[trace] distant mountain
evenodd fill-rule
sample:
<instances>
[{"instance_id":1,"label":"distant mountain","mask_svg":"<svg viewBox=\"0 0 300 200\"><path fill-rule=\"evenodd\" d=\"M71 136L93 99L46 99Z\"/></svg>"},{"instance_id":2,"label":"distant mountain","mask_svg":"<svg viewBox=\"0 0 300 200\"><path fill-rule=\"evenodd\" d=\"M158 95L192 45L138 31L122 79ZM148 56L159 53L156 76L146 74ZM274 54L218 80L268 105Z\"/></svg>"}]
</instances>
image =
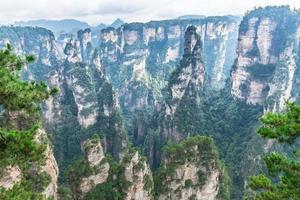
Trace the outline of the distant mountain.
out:
<instances>
[{"instance_id":1,"label":"distant mountain","mask_svg":"<svg viewBox=\"0 0 300 200\"><path fill-rule=\"evenodd\" d=\"M108 24L100 23L99 25L95 26L90 26L88 23L81 21L73 19L53 20L40 19L40 20L23 21L15 22L14 25L25 26L42 27L50 30L57 36L68 33L74 33L76 34L78 30L89 28L90 28L94 31L92 32L97 32L105 28L110 27L118 28L125 23L124 22L124 21L119 18L117 18L112 24Z\"/></svg>"},{"instance_id":2,"label":"distant mountain","mask_svg":"<svg viewBox=\"0 0 300 200\"><path fill-rule=\"evenodd\" d=\"M58 34L65 33L76 32L80 29L83 29L91 27L90 26L88 23L72 19L56 20L50 20L43 19L39 20L35 20L24 22L25 21L15 22L15 25L26 26L33 26L42 27L50 30L54 32L55 35L60 35Z\"/></svg>"},{"instance_id":3,"label":"distant mountain","mask_svg":"<svg viewBox=\"0 0 300 200\"><path fill-rule=\"evenodd\" d=\"M117 29L118 28L124 24L125 22L119 18L118 18L110 25L109 26Z\"/></svg>"},{"instance_id":4,"label":"distant mountain","mask_svg":"<svg viewBox=\"0 0 300 200\"><path fill-rule=\"evenodd\" d=\"M176 19L182 19L180 20L187 19L195 19L204 18L207 16L201 15L182 15L184 16L180 16Z\"/></svg>"}]
</instances>

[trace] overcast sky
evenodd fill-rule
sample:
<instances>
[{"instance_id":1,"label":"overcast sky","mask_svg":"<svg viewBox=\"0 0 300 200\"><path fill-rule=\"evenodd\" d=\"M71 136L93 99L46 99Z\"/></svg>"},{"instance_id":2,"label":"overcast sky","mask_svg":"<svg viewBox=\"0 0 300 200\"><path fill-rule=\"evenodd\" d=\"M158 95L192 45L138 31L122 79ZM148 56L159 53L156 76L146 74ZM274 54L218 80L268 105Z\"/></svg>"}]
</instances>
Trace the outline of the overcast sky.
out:
<instances>
[{"instance_id":1,"label":"overcast sky","mask_svg":"<svg viewBox=\"0 0 300 200\"><path fill-rule=\"evenodd\" d=\"M277 5L289 5L293 8L300 8L300 0L0 0L0 23L3 24L12 23L15 21L38 19L59 19L72 18L85 21L92 25L98 24L102 22L109 23L115 19L120 18L128 22L138 21L143 22L151 20L156 20L172 18L182 15L192 14L201 15L223 15L230 14L241 15L256 6Z\"/></svg>"}]
</instances>

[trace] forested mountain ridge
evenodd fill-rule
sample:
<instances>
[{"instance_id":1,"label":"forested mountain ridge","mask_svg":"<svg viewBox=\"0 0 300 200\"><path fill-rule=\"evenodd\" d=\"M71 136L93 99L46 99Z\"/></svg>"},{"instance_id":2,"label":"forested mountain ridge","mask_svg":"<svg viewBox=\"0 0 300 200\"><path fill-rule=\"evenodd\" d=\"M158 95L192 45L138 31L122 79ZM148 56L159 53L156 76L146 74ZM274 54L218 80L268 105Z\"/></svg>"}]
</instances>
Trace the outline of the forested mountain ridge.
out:
<instances>
[{"instance_id":1,"label":"forested mountain ridge","mask_svg":"<svg viewBox=\"0 0 300 200\"><path fill-rule=\"evenodd\" d=\"M126 24L117 29L110 28L102 30L101 35L100 49L102 49L102 62L106 69L108 76L119 95L120 104L124 114L129 137L133 140L134 144L141 145L146 137L144 130L149 118L154 112L155 104L163 99L162 90L167 86L170 75L180 63L180 60L184 52L184 34L188 25L194 25L199 33L203 44L203 59L206 66L207 64L207 73L211 75L210 84L217 90L224 87L225 81L230 75L230 69L235 57L235 47L237 40L237 30L240 19L233 17L223 16L221 17L210 17L195 19L179 19L159 21L153 21L146 23L132 23Z\"/></svg>"},{"instance_id":2,"label":"forested mountain ridge","mask_svg":"<svg viewBox=\"0 0 300 200\"><path fill-rule=\"evenodd\" d=\"M256 132L260 125L259 118L268 111L281 111L284 107L284 101L288 99L298 102L299 80L299 54L300 39L299 12L290 10L287 6L258 8L245 14L239 26L240 19L228 16L220 17L207 17L125 24L116 29L110 28L103 29L95 39L91 28L78 31L76 35L63 34L56 39L52 32L42 28L20 27L0 27L0 46L11 44L18 55L35 54L36 62L26 66L22 73L22 79L44 81L50 86L59 88L59 94L46 100L42 107L46 130L52 141L55 155L60 170L58 196L63 199L232 199L241 199L247 186L247 180L249 176L263 171L261 155L275 148L282 149L276 142L262 140Z\"/></svg>"}]
</instances>

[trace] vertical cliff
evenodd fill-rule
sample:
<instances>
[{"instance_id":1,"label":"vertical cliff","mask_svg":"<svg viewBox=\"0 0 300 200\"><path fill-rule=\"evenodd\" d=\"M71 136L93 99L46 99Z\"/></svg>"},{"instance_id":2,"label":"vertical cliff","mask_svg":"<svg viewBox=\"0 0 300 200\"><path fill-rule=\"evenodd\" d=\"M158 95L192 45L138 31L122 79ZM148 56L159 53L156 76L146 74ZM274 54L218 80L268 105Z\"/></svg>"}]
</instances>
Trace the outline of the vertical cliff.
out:
<instances>
[{"instance_id":1,"label":"vertical cliff","mask_svg":"<svg viewBox=\"0 0 300 200\"><path fill-rule=\"evenodd\" d=\"M157 112L161 113L158 119L156 119L158 124L158 130L164 140L172 139L171 140L179 141L192 134L193 129L186 130L181 127L188 124L191 128L195 123L190 124L190 119L196 119L196 116L190 116L193 115L198 115L197 110L199 110L201 104L201 100L204 89L205 82L208 80L202 56L202 44L201 37L197 32L196 27L190 25L185 32L185 40L184 53L179 65L171 75L168 84L166 88L165 101L161 106L158 106Z\"/></svg>"},{"instance_id":2,"label":"vertical cliff","mask_svg":"<svg viewBox=\"0 0 300 200\"><path fill-rule=\"evenodd\" d=\"M2 48L8 44L14 46L14 54L8 46L5 50L1 49L1 55L2 59L1 66L1 95L0 139L0 191L0 199L6 199L37 198L35 199L50 198L57 199L57 190L58 166L54 157L52 147L47 135L42 125L39 113L39 103L53 94L48 90L47 85L37 83L54 70L56 66L50 66L55 62L55 58L58 54L55 44L53 34L48 30L36 28L1 27L0 36L0 47ZM24 56L31 53L36 55L37 63L27 67L26 65L22 75L24 79L36 79L38 82L20 80L19 71L28 60L24 60ZM32 68L39 69L33 73ZM36 68L39 63L41 68ZM8 106L8 104L13 104L13 106ZM8 95L9 99L5 100Z\"/></svg>"},{"instance_id":3,"label":"vertical cliff","mask_svg":"<svg viewBox=\"0 0 300 200\"><path fill-rule=\"evenodd\" d=\"M35 62L25 67L22 72L22 78L28 80L44 81L51 87L56 87L60 88L60 64L59 60L63 55L63 51L61 46L57 44L53 33L47 29L34 27L8 27L4 26L0 28L0 48L5 47L8 43L12 45L14 52L18 55L25 55L32 54L36 58ZM62 109L59 104L58 97L56 98L50 97L43 105L44 112L44 116L50 123L60 116Z\"/></svg>"},{"instance_id":4,"label":"vertical cliff","mask_svg":"<svg viewBox=\"0 0 300 200\"><path fill-rule=\"evenodd\" d=\"M281 7L273 7L259 8L246 14L240 25L239 32L239 39L237 51L237 58L231 75L232 83L232 95L239 99L243 100L250 104L257 104L264 105L266 110L281 110L284 106L285 100L291 99L298 95L295 89L299 87L296 75L299 67L299 42L300 38L299 13L295 11L291 11L288 7L283 6Z\"/></svg>"},{"instance_id":5,"label":"vertical cliff","mask_svg":"<svg viewBox=\"0 0 300 200\"><path fill-rule=\"evenodd\" d=\"M127 96L130 96L130 84L137 82L144 87L152 92L156 101L161 95L159 91L166 85L170 74L175 68L184 52L184 35L186 28L190 25L194 25L202 37L204 60L208 70L208 74L211 76L213 88L223 88L225 81L229 76L230 69L235 57L235 48L239 18L223 16L225 17L210 17L201 19L156 21L150 22L145 24L139 23L126 24L117 29L110 28L102 30L101 39L101 45L103 52L103 60L113 83L119 91L121 86L128 86ZM145 94L139 98L145 99L142 103L144 106L149 95ZM138 99L131 99L133 101L138 101ZM126 101L132 105L131 101Z\"/></svg>"},{"instance_id":6,"label":"vertical cliff","mask_svg":"<svg viewBox=\"0 0 300 200\"><path fill-rule=\"evenodd\" d=\"M127 138L123 126L118 97L113 88L111 83L107 80L105 70L102 64L101 57L99 49L93 47L91 41L91 31L87 29L78 32L77 38L71 37L67 39L65 43L61 43L64 47L64 57L61 61L60 79L62 97L59 102L63 109L61 118L57 119L56 123L49 125L56 137L58 157L60 162L63 163L62 169L65 169L68 164L72 163L81 152L80 148L80 142L85 140L95 133L102 136L104 141L103 146L105 153L110 153L116 158L120 158L124 148L126 148ZM53 129L54 125L58 128Z\"/></svg>"},{"instance_id":7,"label":"vertical cliff","mask_svg":"<svg viewBox=\"0 0 300 200\"><path fill-rule=\"evenodd\" d=\"M200 35L196 31L196 27L191 26L186 29L185 35L185 40L184 53L182 58L180 62L180 66L178 66L171 76L168 83L168 91L170 94L169 99L167 99L167 107L166 114L174 117L175 112L177 107L180 103L183 98L189 98L187 99L195 98L199 105L200 101L199 92L203 90L204 84L205 79L207 79L205 71L204 63L202 57L202 43Z\"/></svg>"},{"instance_id":8,"label":"vertical cliff","mask_svg":"<svg viewBox=\"0 0 300 200\"><path fill-rule=\"evenodd\" d=\"M231 177L234 181L231 193L235 199L241 198L245 181L248 175L259 169L259 155L262 151L260 145L262 145L256 135L255 129L257 125L261 109L259 106L248 105L244 102L233 99L230 93L230 86L219 91L211 90L210 79L206 66L203 60L203 46L200 34L194 26L187 28L185 35L185 51L179 65L170 77L168 85L165 90L165 100L161 103L157 104L155 113L147 130L148 134L145 141L144 148L148 156L149 161L154 168L159 166L161 161L165 162L163 157L161 157L163 147L168 140L179 142L193 135L208 135L212 137L220 150L221 158L225 160L228 165ZM183 191L186 196L190 192ZM181 196L181 191L177 193ZM212 178L210 182L214 182ZM170 191L169 195L173 194Z\"/></svg>"},{"instance_id":9,"label":"vertical cliff","mask_svg":"<svg viewBox=\"0 0 300 200\"><path fill-rule=\"evenodd\" d=\"M30 152L27 159L25 159L16 154L18 161L7 160L5 156L1 158L0 175L0 193L2 193L0 197L4 199L9 198L13 198L18 195L23 195L21 194L15 194L22 191L24 196L28 195L28 198L44 198L42 197L57 199L58 171L58 166L56 161L54 157L51 145L48 140L45 130L41 129L36 129L34 135L34 140L41 150L40 155L39 154L36 158L32 155L37 152ZM42 159L34 161L38 156L42 157ZM24 132L20 132L16 134L25 134ZM1 152L2 156L6 152ZM7 166L3 165L4 164L8 164Z\"/></svg>"},{"instance_id":10,"label":"vertical cliff","mask_svg":"<svg viewBox=\"0 0 300 200\"><path fill-rule=\"evenodd\" d=\"M94 136L94 137L84 142L82 146L85 157L73 165L71 167L68 173L68 177L69 183L73 192L74 198L79 199L90 199L101 198L105 199L116 198L132 200L137 200L152 199L152 192L153 186L152 173L145 159L139 153L136 149L130 148L124 151L124 157L120 160L115 160L108 154L104 154L101 142L98 136Z\"/></svg>"},{"instance_id":11,"label":"vertical cliff","mask_svg":"<svg viewBox=\"0 0 300 200\"><path fill-rule=\"evenodd\" d=\"M197 136L195 137L190 137L178 144L167 144L164 148L164 154L163 161L156 176L156 193L157 199L191 199L206 200L229 199L228 178L225 170L219 160L217 151L211 139L203 136Z\"/></svg>"},{"instance_id":12,"label":"vertical cliff","mask_svg":"<svg viewBox=\"0 0 300 200\"><path fill-rule=\"evenodd\" d=\"M239 19L234 17L225 16L223 17L211 17L199 19L182 19L159 21L152 21L148 23L135 23L125 24L118 29L108 28L101 31L101 44L100 46L103 64L107 71L109 77L120 98L120 104L123 111L126 122L126 126L129 131L129 137L133 139L134 144L142 145L147 133L141 129L142 132L136 132L135 127L140 127L150 122L148 120L153 112L157 102L163 100L162 89L166 87L171 74L180 63L180 60L184 53L185 31L189 25L194 25L200 35L203 46L203 61L207 67L208 80L212 89L218 90L224 87L225 81L229 76L230 72L230 68L235 58L235 48L237 41L237 32ZM140 121L141 115L144 121Z\"/></svg>"},{"instance_id":13,"label":"vertical cliff","mask_svg":"<svg viewBox=\"0 0 300 200\"><path fill-rule=\"evenodd\" d=\"M109 152L115 157L119 157L123 148L125 148L127 141L123 127L117 95L113 90L111 83L106 79L105 70L102 65L100 51L92 46L91 37L91 29L80 30L76 36L67 36L57 42L52 32L42 28L20 27L0 27L0 47L4 47L8 42L12 45L15 52L20 55L29 54L33 54L36 58L36 62L27 66L22 73L23 78L29 80L45 81L50 86L55 86L59 88L60 92L55 98L51 97L42 105L44 117L47 125L47 132L52 135L54 146L54 152L60 166L60 170L64 171L69 164L75 160L80 153L80 142L90 137L95 132L103 136L105 141L104 148L105 152Z\"/></svg>"}]
</instances>

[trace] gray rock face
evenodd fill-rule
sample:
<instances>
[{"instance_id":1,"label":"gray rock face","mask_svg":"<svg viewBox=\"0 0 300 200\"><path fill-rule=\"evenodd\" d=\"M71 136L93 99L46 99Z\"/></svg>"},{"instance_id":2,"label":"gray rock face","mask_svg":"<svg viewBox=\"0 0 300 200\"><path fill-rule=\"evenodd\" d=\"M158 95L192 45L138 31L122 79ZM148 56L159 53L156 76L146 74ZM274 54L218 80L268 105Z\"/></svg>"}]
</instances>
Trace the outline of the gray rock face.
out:
<instances>
[{"instance_id":1,"label":"gray rock face","mask_svg":"<svg viewBox=\"0 0 300 200\"><path fill-rule=\"evenodd\" d=\"M79 188L82 194L82 197L93 188L98 184L104 183L107 179L109 175L109 171L110 167L109 163L104 161L105 156L104 153L100 140L94 139L90 140L88 140L84 142L83 146L83 150L85 154L85 158L87 161L89 166L93 169L97 169L98 170L94 170L92 174L87 177L84 177L81 179L80 188Z\"/></svg>"},{"instance_id":2,"label":"gray rock face","mask_svg":"<svg viewBox=\"0 0 300 200\"><path fill-rule=\"evenodd\" d=\"M53 150L49 143L48 144L44 153L45 155L45 161L40 170L42 172L46 172L50 177L50 183L46 187L42 193L44 194L46 198L52 198L57 199L57 195L58 179L59 172L58 165L54 156ZM47 140L47 135L44 129L38 129L35 137L36 141L41 144L45 143Z\"/></svg>"},{"instance_id":3,"label":"gray rock face","mask_svg":"<svg viewBox=\"0 0 300 200\"><path fill-rule=\"evenodd\" d=\"M250 104L257 104L264 105L266 110L281 110L284 106L285 101L299 95L295 90L298 86L297 77L297 73L299 66L299 44L300 36L299 13L292 11L285 7L273 7L264 9L257 9L247 14L241 22L239 33L239 41L237 51L237 58L231 75L232 81L232 87L231 91L232 95L239 99L243 100Z\"/></svg>"},{"instance_id":4,"label":"gray rock face","mask_svg":"<svg viewBox=\"0 0 300 200\"><path fill-rule=\"evenodd\" d=\"M158 199L161 200L174 199L183 200L188 199L207 200L226 199L228 198L221 189L220 185L226 183L224 176L224 170L218 163L218 156L214 150L213 142L208 138L197 136L199 137L189 138L177 145L177 151L175 145L165 149L163 162L161 167L159 168L158 173L160 177L160 181L158 191Z\"/></svg>"},{"instance_id":5,"label":"gray rock face","mask_svg":"<svg viewBox=\"0 0 300 200\"><path fill-rule=\"evenodd\" d=\"M170 140L175 142L179 142L193 134L193 129L184 130L179 128L180 125L187 124L186 127L196 127L192 121L197 119L203 96L204 90L209 80L206 71L206 67L204 64L202 56L203 52L203 47L201 37L197 32L196 26L189 26L185 32L184 53L180 62L180 64L172 74L169 80L168 85L165 90L165 97L164 101L156 105L156 115L154 115L153 120L156 125L155 130L148 135L148 140L146 145L149 160L151 164L155 164L154 162L161 159L161 149L156 147L162 144ZM155 135L156 132L159 136Z\"/></svg>"},{"instance_id":6,"label":"gray rock face","mask_svg":"<svg viewBox=\"0 0 300 200\"><path fill-rule=\"evenodd\" d=\"M115 194L123 194L123 199L130 200L151 200L152 199L153 182L152 173L149 166L144 158L139 153L137 150L132 150L126 149L124 152L124 157L112 165L112 161L104 153L101 142L99 138L92 138L83 143L82 147L85 157L84 159L89 167L89 174L84 176L79 176L80 181L79 188L72 187L76 194L76 197L80 199L86 199L88 194L89 195L93 194L93 189L99 186L106 185L112 187L111 192ZM118 167L122 171L116 171ZM123 186L124 182L128 183ZM109 196L112 194L104 194ZM111 169L112 166L115 169Z\"/></svg>"},{"instance_id":7,"label":"gray rock face","mask_svg":"<svg viewBox=\"0 0 300 200\"><path fill-rule=\"evenodd\" d=\"M20 182L22 178L21 169L17 166L7 166L4 171L2 175L0 177L0 187L1 187L7 190L12 188L16 183Z\"/></svg>"},{"instance_id":8,"label":"gray rock face","mask_svg":"<svg viewBox=\"0 0 300 200\"><path fill-rule=\"evenodd\" d=\"M66 54L66 58L62 65L63 66L62 77L65 88L63 88L65 96L67 91L71 92L71 95L66 98L72 98L72 100L67 99L67 104L74 102L76 109L76 113L77 121L81 127L87 129L92 127L96 128L99 132L104 133L105 148L105 152L110 152L115 156L119 156L121 151L126 145L126 136L122 129L122 122L120 118L120 112L118 96L114 91L110 82L106 79L105 70L102 64L100 52L98 49L92 47L91 40L91 31L88 29L78 32L78 39L71 38L65 45L64 53ZM108 140L106 136L110 134L112 134ZM109 134L105 132L110 132Z\"/></svg>"},{"instance_id":9,"label":"gray rock face","mask_svg":"<svg viewBox=\"0 0 300 200\"><path fill-rule=\"evenodd\" d=\"M125 200L151 200L153 199L152 194L153 186L153 182L152 173L150 168L146 161L141 156L138 151L134 151L136 152L131 153L129 162L124 163L125 172L124 173L127 181L128 181L132 184L128 187L126 191Z\"/></svg>"},{"instance_id":10,"label":"gray rock face","mask_svg":"<svg viewBox=\"0 0 300 200\"><path fill-rule=\"evenodd\" d=\"M163 122L157 122L161 123L160 132L165 140L171 139L178 142L186 137L188 133L183 133L177 129L177 125L178 124L174 123L177 117L177 109L180 105L182 107L187 99L191 102L192 109L196 109L200 105L201 99L201 93L204 89L205 81L208 81L206 71L202 57L202 45L201 36L197 32L195 26L191 26L187 28L185 35L185 40L184 53L179 65L170 78L167 88L168 93L162 107L160 111L164 117Z\"/></svg>"},{"instance_id":11,"label":"gray rock face","mask_svg":"<svg viewBox=\"0 0 300 200\"><path fill-rule=\"evenodd\" d=\"M91 31L90 29L84 29L86 30L82 30L78 31L78 38L80 43L81 57L83 62L89 62L91 59L91 54L93 51L92 45L91 42L92 38Z\"/></svg>"},{"instance_id":12,"label":"gray rock face","mask_svg":"<svg viewBox=\"0 0 300 200\"><path fill-rule=\"evenodd\" d=\"M105 72L100 59L101 55L99 50L91 46L91 31L88 29L78 32L78 37L71 36L63 38L57 42L52 32L42 28L20 27L0 27L0 48L8 43L12 44L15 52L21 55L28 54L32 54L36 56L35 63L28 65L22 74L24 79L32 79L38 81L44 81L52 87L58 87L60 91L58 95L46 101L43 106L43 113L47 123L48 133L53 134L56 157L63 171L66 168L68 163L80 153L80 140L74 137L74 134L81 138L85 139L96 132L104 135L104 151L109 152L116 157L121 156L122 149L127 145L126 136L124 133L121 119L118 98L111 85L105 76ZM75 145L66 145L70 142Z\"/></svg>"},{"instance_id":13,"label":"gray rock face","mask_svg":"<svg viewBox=\"0 0 300 200\"><path fill-rule=\"evenodd\" d=\"M153 107L155 101L161 99L161 89L165 87L171 73L179 63L180 59L184 52L184 32L189 25L194 25L200 34L203 45L204 63L206 64L213 88L218 89L223 87L226 79L229 75L230 68L234 60L237 31L239 20L234 18L226 17L212 17L210 18L161 21L151 22L144 24L140 23L126 24L116 30L111 28L102 30L101 39L101 45L103 61L109 76L120 95L121 103L124 108L131 111L147 107Z\"/></svg>"},{"instance_id":14,"label":"gray rock face","mask_svg":"<svg viewBox=\"0 0 300 200\"><path fill-rule=\"evenodd\" d=\"M196 27L191 26L187 28L185 35L185 41L184 54L179 67L175 71L171 77L168 86L168 88L171 94L172 102L174 103L167 103L170 107L170 111L167 111L167 114L171 113L173 115L176 111L177 104L180 102L184 95L188 95L192 93L196 95L199 91L203 89L205 78L205 69L202 57L202 43L200 35L196 31Z\"/></svg>"},{"instance_id":15,"label":"gray rock face","mask_svg":"<svg viewBox=\"0 0 300 200\"><path fill-rule=\"evenodd\" d=\"M44 153L44 161L41 163L37 162L33 162L23 163L30 166L30 171L36 175L40 175L41 173L45 173L50 177L49 182L42 191L39 191L44 197L49 198L57 199L57 195L58 175L59 174L58 167L56 160L54 157L53 150L48 142L48 138L44 129L37 129L35 136L35 140L37 144L46 144ZM28 179L28 174L24 173L19 166L14 166L10 165L5 167L4 166L4 170L0 175L0 189L4 188L6 190L12 189L14 186L24 180Z\"/></svg>"},{"instance_id":16,"label":"gray rock face","mask_svg":"<svg viewBox=\"0 0 300 200\"><path fill-rule=\"evenodd\" d=\"M162 90L166 88L170 77L172 73L180 63L180 60L184 53L185 31L189 25L194 25L202 43L203 51L203 61L207 67L208 82L212 89L218 90L224 87L225 81L230 75L230 69L234 61L235 55L235 49L237 42L237 33L239 18L226 17L214 17L191 19L181 19L161 21L155 21L147 23L137 23L125 24L117 29L109 28L101 31L101 42L100 47L103 66L105 67L107 74L120 98L120 104L124 114L129 137L133 139L134 144L141 145L148 133L142 129L134 130L135 127L142 127L145 122L136 119L141 118L146 119L154 113L156 103L163 100L163 94Z\"/></svg>"}]
</instances>

